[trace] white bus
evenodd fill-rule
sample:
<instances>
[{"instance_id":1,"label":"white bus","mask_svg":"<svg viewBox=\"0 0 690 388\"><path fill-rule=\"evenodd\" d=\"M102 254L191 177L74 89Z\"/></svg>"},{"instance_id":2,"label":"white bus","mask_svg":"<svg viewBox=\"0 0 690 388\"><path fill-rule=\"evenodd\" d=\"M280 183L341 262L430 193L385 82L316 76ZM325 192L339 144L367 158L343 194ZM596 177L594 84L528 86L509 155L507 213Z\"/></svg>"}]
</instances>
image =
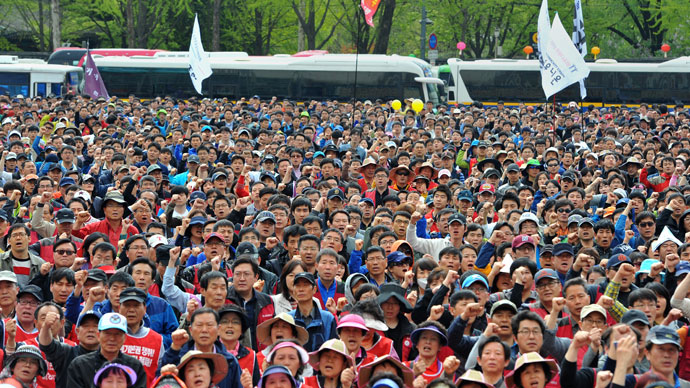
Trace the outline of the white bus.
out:
<instances>
[{"instance_id":1,"label":"white bus","mask_svg":"<svg viewBox=\"0 0 690 388\"><path fill-rule=\"evenodd\" d=\"M587 63L591 71L585 82L588 96L582 101L583 105L593 104L597 106L624 105L634 106L641 103L690 104L690 57L681 57L658 63L624 63L609 59L603 59ZM503 59L464 61L454 58L448 60L451 76L448 88L448 101L463 104L469 104L476 100L491 105L502 99L507 104L522 102L530 104L540 104L546 101L541 84L541 77L537 60L525 60ZM561 102L580 101L579 85L577 83L556 94L556 99Z\"/></svg>"},{"instance_id":2,"label":"white bus","mask_svg":"<svg viewBox=\"0 0 690 388\"><path fill-rule=\"evenodd\" d=\"M78 93L83 79L83 69L75 66L57 65L39 63L35 60L26 60L20 59L15 56L0 56L0 94L8 94L12 96L21 95L25 97L45 97L51 95L62 96L68 93Z\"/></svg>"},{"instance_id":3,"label":"white bus","mask_svg":"<svg viewBox=\"0 0 690 388\"><path fill-rule=\"evenodd\" d=\"M203 96L214 98L222 97L237 98L257 95L263 99L270 99L274 96L298 101L319 100L326 99L348 101L355 97L359 100L419 98L425 101L440 102L438 88L443 83L440 79L432 77L431 66L426 62L410 57L378 55L359 55L357 62L354 54L320 54L305 56L282 55L254 57L238 52L213 52L208 55L214 74L203 82ZM93 57L110 95L125 97L129 95L145 98L164 96L187 98L198 95L192 85L188 71L189 64L186 52L162 52L150 57ZM357 70L355 91L355 65Z\"/></svg>"}]
</instances>

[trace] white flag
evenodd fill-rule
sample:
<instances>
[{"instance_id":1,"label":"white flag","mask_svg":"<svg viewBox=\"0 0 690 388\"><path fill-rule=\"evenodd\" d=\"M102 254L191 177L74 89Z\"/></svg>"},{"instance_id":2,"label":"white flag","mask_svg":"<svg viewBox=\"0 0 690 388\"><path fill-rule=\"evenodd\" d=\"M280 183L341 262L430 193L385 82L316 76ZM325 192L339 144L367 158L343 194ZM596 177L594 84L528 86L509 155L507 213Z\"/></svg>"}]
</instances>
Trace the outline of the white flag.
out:
<instances>
[{"instance_id":1,"label":"white flag","mask_svg":"<svg viewBox=\"0 0 690 388\"><path fill-rule=\"evenodd\" d=\"M191 80L196 90L200 94L202 94L202 81L211 76L212 72L208 57L203 49L197 15L195 18L189 51L189 71Z\"/></svg>"},{"instance_id":2,"label":"white flag","mask_svg":"<svg viewBox=\"0 0 690 388\"><path fill-rule=\"evenodd\" d=\"M572 36L572 40L575 46L581 54L583 58L587 55L587 47L585 35L584 23L581 0L574 0L574 26ZM583 99L587 96L587 92L584 83L584 79L580 81L580 90L581 98Z\"/></svg>"},{"instance_id":3,"label":"white flag","mask_svg":"<svg viewBox=\"0 0 690 388\"><path fill-rule=\"evenodd\" d=\"M568 86L585 78L589 75L590 71L583 58L573 44L570 37L563 26L557 13L556 15L549 36L548 41L544 44L543 63L541 74L542 76L542 86L547 99L556 93L564 89Z\"/></svg>"},{"instance_id":4,"label":"white flag","mask_svg":"<svg viewBox=\"0 0 690 388\"><path fill-rule=\"evenodd\" d=\"M548 11L548 4L547 0L543 0L542 3L539 14L538 23L538 28L537 47L539 51L538 56L540 63L540 68L543 70L544 63L542 58L544 53L547 41L548 41L551 28L551 24Z\"/></svg>"}]
</instances>

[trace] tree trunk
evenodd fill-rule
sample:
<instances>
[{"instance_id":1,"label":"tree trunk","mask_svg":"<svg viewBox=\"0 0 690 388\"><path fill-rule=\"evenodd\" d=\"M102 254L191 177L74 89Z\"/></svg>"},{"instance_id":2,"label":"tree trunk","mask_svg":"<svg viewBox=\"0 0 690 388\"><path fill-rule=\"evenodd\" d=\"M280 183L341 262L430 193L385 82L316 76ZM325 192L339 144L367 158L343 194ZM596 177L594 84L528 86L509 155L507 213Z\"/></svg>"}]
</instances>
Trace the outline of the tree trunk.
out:
<instances>
[{"instance_id":1,"label":"tree trunk","mask_svg":"<svg viewBox=\"0 0 690 388\"><path fill-rule=\"evenodd\" d=\"M254 55L264 55L263 48L263 14L259 8L254 9Z\"/></svg>"},{"instance_id":2,"label":"tree trunk","mask_svg":"<svg viewBox=\"0 0 690 388\"><path fill-rule=\"evenodd\" d=\"M304 51L304 47L305 33L304 29L301 23L298 23L298 52ZM305 0L300 0L300 2L299 9L301 14L304 15L306 7Z\"/></svg>"},{"instance_id":3,"label":"tree trunk","mask_svg":"<svg viewBox=\"0 0 690 388\"><path fill-rule=\"evenodd\" d=\"M38 15L39 20L38 24L39 28L40 42L39 46L41 51L46 51L45 44L44 20L43 0L39 0L38 3L39 8Z\"/></svg>"},{"instance_id":4,"label":"tree trunk","mask_svg":"<svg viewBox=\"0 0 690 388\"><path fill-rule=\"evenodd\" d=\"M148 48L148 40L147 25L149 22L147 19L148 14L147 10L148 0L138 0L138 8L136 28L136 39L138 48Z\"/></svg>"},{"instance_id":5,"label":"tree trunk","mask_svg":"<svg viewBox=\"0 0 690 388\"><path fill-rule=\"evenodd\" d=\"M60 13L60 7L59 0L51 0L51 28L52 42L53 50L61 46L61 36Z\"/></svg>"},{"instance_id":6,"label":"tree trunk","mask_svg":"<svg viewBox=\"0 0 690 388\"><path fill-rule=\"evenodd\" d=\"M396 5L396 0L388 0L382 3L384 7L383 12L378 20L378 29L376 39L376 43L374 47L373 53L378 54L386 54L392 27L392 23Z\"/></svg>"},{"instance_id":7,"label":"tree trunk","mask_svg":"<svg viewBox=\"0 0 690 388\"><path fill-rule=\"evenodd\" d=\"M221 4L221 0L214 0L213 7L212 35L212 51L220 51L220 18Z\"/></svg>"},{"instance_id":8,"label":"tree trunk","mask_svg":"<svg viewBox=\"0 0 690 388\"><path fill-rule=\"evenodd\" d=\"M126 23L127 47L133 48L136 47L135 35L135 17L133 7L133 0L127 0L126 5L126 13L125 11Z\"/></svg>"}]
</instances>

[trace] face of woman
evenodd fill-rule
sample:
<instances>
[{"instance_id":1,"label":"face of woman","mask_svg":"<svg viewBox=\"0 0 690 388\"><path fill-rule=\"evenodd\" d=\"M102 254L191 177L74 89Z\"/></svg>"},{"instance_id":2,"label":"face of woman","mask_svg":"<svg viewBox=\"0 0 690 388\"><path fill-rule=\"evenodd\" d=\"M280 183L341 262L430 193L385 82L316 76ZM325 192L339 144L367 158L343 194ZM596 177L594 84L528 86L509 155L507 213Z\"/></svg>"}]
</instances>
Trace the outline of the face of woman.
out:
<instances>
[{"instance_id":1,"label":"face of woman","mask_svg":"<svg viewBox=\"0 0 690 388\"><path fill-rule=\"evenodd\" d=\"M544 369L541 364L529 364L524 370L520 376L521 386L524 388L543 388L547 383L545 374Z\"/></svg>"},{"instance_id":2,"label":"face of woman","mask_svg":"<svg viewBox=\"0 0 690 388\"><path fill-rule=\"evenodd\" d=\"M23 357L18 359L13 370L14 377L26 383L32 383L38 372L39 367L39 363L36 359L27 357Z\"/></svg>"},{"instance_id":3,"label":"face of woman","mask_svg":"<svg viewBox=\"0 0 690 388\"><path fill-rule=\"evenodd\" d=\"M437 354L440 349L440 343L438 334L430 331L424 331L420 336L417 346L420 356L425 357L433 357Z\"/></svg>"},{"instance_id":4,"label":"face of woman","mask_svg":"<svg viewBox=\"0 0 690 388\"><path fill-rule=\"evenodd\" d=\"M328 350L323 352L320 356L319 361L319 370L322 375L327 378L334 378L338 377L344 368L345 362L344 357L340 354L331 350Z\"/></svg>"},{"instance_id":5,"label":"face of woman","mask_svg":"<svg viewBox=\"0 0 690 388\"><path fill-rule=\"evenodd\" d=\"M280 339L287 339L293 337L293 329L291 325L284 321L278 319L271 327L270 331L272 343L276 342Z\"/></svg>"},{"instance_id":6,"label":"face of woman","mask_svg":"<svg viewBox=\"0 0 690 388\"><path fill-rule=\"evenodd\" d=\"M291 293L293 292L294 278L296 274L307 271L307 269L302 267L302 266L297 265L286 277L286 282L287 288L290 292Z\"/></svg>"},{"instance_id":7,"label":"face of woman","mask_svg":"<svg viewBox=\"0 0 690 388\"><path fill-rule=\"evenodd\" d=\"M265 384L263 388L291 388L292 386L288 376L281 374L276 373L268 376L266 380Z\"/></svg>"},{"instance_id":8,"label":"face of woman","mask_svg":"<svg viewBox=\"0 0 690 388\"><path fill-rule=\"evenodd\" d=\"M208 363L203 359L196 359L189 362L185 369L184 376L184 381L188 388L208 388L211 383L211 372Z\"/></svg>"},{"instance_id":9,"label":"face of woman","mask_svg":"<svg viewBox=\"0 0 690 388\"><path fill-rule=\"evenodd\" d=\"M292 348L280 348L275 354L273 358L272 365L282 365L288 368L295 377L301 365L300 357L296 349Z\"/></svg>"},{"instance_id":10,"label":"face of woman","mask_svg":"<svg viewBox=\"0 0 690 388\"><path fill-rule=\"evenodd\" d=\"M102 388L127 388L127 379L124 374L121 370L115 370L117 371L110 372L110 374L103 378L99 387Z\"/></svg>"}]
</instances>

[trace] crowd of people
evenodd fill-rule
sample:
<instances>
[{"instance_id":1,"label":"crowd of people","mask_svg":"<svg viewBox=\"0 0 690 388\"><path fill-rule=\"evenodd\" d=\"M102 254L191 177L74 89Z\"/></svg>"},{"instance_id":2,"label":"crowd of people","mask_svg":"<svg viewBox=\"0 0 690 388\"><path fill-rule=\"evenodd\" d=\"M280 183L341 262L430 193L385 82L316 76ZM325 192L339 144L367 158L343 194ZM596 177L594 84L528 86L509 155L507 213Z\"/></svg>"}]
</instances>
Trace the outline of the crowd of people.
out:
<instances>
[{"instance_id":1,"label":"crowd of people","mask_svg":"<svg viewBox=\"0 0 690 388\"><path fill-rule=\"evenodd\" d=\"M609 107L498 105L436 106L430 102L416 112L408 99L398 111L387 101L293 101L255 97L240 100L103 98L69 95L62 98L0 96L0 306L2 342L0 384L18 387L67 388L187 387L194 388L690 388L690 298L690 113L681 106L651 105Z\"/></svg>"}]
</instances>

